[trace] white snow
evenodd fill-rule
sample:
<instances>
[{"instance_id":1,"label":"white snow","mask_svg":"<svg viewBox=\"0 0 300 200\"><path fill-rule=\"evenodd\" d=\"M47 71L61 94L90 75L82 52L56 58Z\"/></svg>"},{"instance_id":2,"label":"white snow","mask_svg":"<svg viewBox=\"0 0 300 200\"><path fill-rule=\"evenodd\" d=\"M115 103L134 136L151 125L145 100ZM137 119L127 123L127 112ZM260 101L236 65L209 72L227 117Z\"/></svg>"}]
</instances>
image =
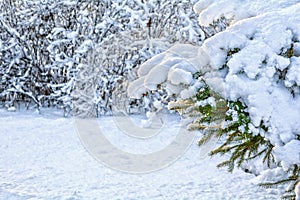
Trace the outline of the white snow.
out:
<instances>
[{"instance_id":1,"label":"white snow","mask_svg":"<svg viewBox=\"0 0 300 200\"><path fill-rule=\"evenodd\" d=\"M298 162L300 158L299 150L300 148L300 141L298 140L292 140L285 145L281 147L276 147L274 150L274 152L276 156L281 162L283 169L288 170L290 166L294 165L293 164Z\"/></svg>"},{"instance_id":2,"label":"white snow","mask_svg":"<svg viewBox=\"0 0 300 200\"><path fill-rule=\"evenodd\" d=\"M290 1L282 0L270 0L266 1L256 0L220 0L216 1L212 0L199 0L194 7L195 12L199 13L199 23L203 25L207 26L211 24L222 16L229 18L234 18L234 21L237 21L251 17L253 17L263 13L279 10L283 8L286 8L299 2L299 0L288 0Z\"/></svg>"},{"instance_id":3,"label":"white snow","mask_svg":"<svg viewBox=\"0 0 300 200\"><path fill-rule=\"evenodd\" d=\"M299 85L300 85L300 58L298 57L293 57L291 60L291 64L286 76L287 80L286 79L285 83L287 87L292 87L294 84Z\"/></svg>"},{"instance_id":4,"label":"white snow","mask_svg":"<svg viewBox=\"0 0 300 200\"><path fill-rule=\"evenodd\" d=\"M191 84L193 80L193 75L191 73L181 69L176 68L174 69L169 70L168 77L168 81L175 85L184 84Z\"/></svg>"},{"instance_id":5,"label":"white snow","mask_svg":"<svg viewBox=\"0 0 300 200\"><path fill-rule=\"evenodd\" d=\"M128 95L133 98L140 98L142 94L152 90L156 90L158 85L165 84L166 89L169 94L179 94L183 98L188 98L195 94L195 88L187 88L187 86L196 84L193 80L193 74L197 72L199 63L195 59L198 54L198 47L186 44L177 44L165 52L154 57L141 65L138 71L139 78L129 84Z\"/></svg>"},{"instance_id":6,"label":"white snow","mask_svg":"<svg viewBox=\"0 0 300 200\"><path fill-rule=\"evenodd\" d=\"M225 199L257 199L266 200L277 199L281 196L277 190L266 190L254 184L254 176L238 170L230 175L225 169L219 170L214 166L222 160L218 157L213 158L205 157L200 153L205 149L200 148L194 143L183 156L171 165L158 171L145 174L131 174L115 171L97 162L82 145L74 128L74 120L60 117L57 113L47 114L30 114L30 112L13 113L0 110L0 199L113 199L158 199L210 199L214 200ZM121 133L117 133L113 118L107 117L99 119L99 123L103 129L108 131L111 140L117 142ZM125 143L129 147L138 147L139 143ZM168 129L172 132L172 127L177 123L175 119ZM174 133L163 132L165 138ZM118 143L124 146L123 141ZM48 109L45 113L51 113ZM151 149L157 147L152 145Z\"/></svg>"},{"instance_id":7,"label":"white snow","mask_svg":"<svg viewBox=\"0 0 300 200\"><path fill-rule=\"evenodd\" d=\"M295 189L296 195L296 200L300 200L300 181L296 186L296 191Z\"/></svg>"},{"instance_id":8,"label":"white snow","mask_svg":"<svg viewBox=\"0 0 300 200\"><path fill-rule=\"evenodd\" d=\"M133 81L134 84L130 84L128 88L128 92L132 98L137 98L137 99L139 98L148 91L145 87L144 84L144 80L145 78L143 77Z\"/></svg>"},{"instance_id":9,"label":"white snow","mask_svg":"<svg viewBox=\"0 0 300 200\"><path fill-rule=\"evenodd\" d=\"M180 93L180 97L183 99L187 99L192 97L196 95L197 93L197 92L196 88L190 87L191 88L183 89Z\"/></svg>"},{"instance_id":10,"label":"white snow","mask_svg":"<svg viewBox=\"0 0 300 200\"><path fill-rule=\"evenodd\" d=\"M138 76L142 77L143 76L144 76L149 73L149 72L152 68L155 64L156 65L161 62L161 61L164 57L165 55L163 54L159 54L153 57L149 60L144 63L143 62L143 67L140 67L138 70Z\"/></svg>"},{"instance_id":11,"label":"white snow","mask_svg":"<svg viewBox=\"0 0 300 200\"><path fill-rule=\"evenodd\" d=\"M7 111L14 112L16 111L16 108L14 107L9 107L7 110Z\"/></svg>"}]
</instances>

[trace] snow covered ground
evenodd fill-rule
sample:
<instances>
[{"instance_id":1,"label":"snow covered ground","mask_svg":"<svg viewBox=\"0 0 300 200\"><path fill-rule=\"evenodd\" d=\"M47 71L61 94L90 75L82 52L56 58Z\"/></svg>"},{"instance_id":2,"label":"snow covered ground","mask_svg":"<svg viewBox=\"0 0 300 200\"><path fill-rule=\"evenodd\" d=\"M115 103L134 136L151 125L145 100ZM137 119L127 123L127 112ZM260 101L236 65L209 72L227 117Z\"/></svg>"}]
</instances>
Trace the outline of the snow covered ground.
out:
<instances>
[{"instance_id":1,"label":"snow covered ground","mask_svg":"<svg viewBox=\"0 0 300 200\"><path fill-rule=\"evenodd\" d=\"M196 145L196 141L190 146L185 154L174 163L167 167L151 173L141 174L131 174L113 170L96 161L83 146L75 130L73 119L62 118L60 113L42 114L35 114L31 112L14 113L0 110L0 199L97 199L182 199L208 199L212 200L229 199L259 199L263 200L280 198L279 191L274 189L266 190L257 186L253 175L237 170L232 174L227 173L226 169L217 169L215 166L222 158L203 158L200 148ZM113 117L106 117L98 120L105 127L113 127L115 123ZM110 131L117 134L116 129L112 128ZM131 147L136 144L126 144ZM179 123L175 120L172 125ZM163 134L173 134L167 132Z\"/></svg>"}]
</instances>

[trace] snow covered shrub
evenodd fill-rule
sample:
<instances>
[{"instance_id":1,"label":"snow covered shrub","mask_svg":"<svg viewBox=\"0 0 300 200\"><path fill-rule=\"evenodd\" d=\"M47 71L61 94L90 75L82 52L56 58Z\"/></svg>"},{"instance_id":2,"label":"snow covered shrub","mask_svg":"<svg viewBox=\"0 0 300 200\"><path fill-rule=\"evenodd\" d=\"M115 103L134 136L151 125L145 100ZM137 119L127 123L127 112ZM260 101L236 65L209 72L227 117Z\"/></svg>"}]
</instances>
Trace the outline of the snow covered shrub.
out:
<instances>
[{"instance_id":1,"label":"snow covered shrub","mask_svg":"<svg viewBox=\"0 0 300 200\"><path fill-rule=\"evenodd\" d=\"M75 46L70 46L70 41L75 42L74 38L59 38L65 22L66 16L68 10L73 10L70 5L66 6L64 1L57 3L49 1L2 1L1 4L6 9L1 16L1 27L4 31L2 35L6 34L9 38L1 38L4 44L8 45L7 48L2 48L2 55L1 59L5 59L0 66L3 72L4 83L4 87L1 91L1 95L8 106L14 106L10 102L8 96L14 96L14 101L28 101L28 107L31 100L38 108L42 106L51 106L59 104L63 95L68 92L65 87L70 79L68 75L73 63L72 56ZM77 27L74 18L73 22L68 21L68 26ZM67 30L69 27L65 27Z\"/></svg>"},{"instance_id":2,"label":"snow covered shrub","mask_svg":"<svg viewBox=\"0 0 300 200\"><path fill-rule=\"evenodd\" d=\"M75 1L65 0L61 1L45 0L31 1L26 0L14 1L5 0L0 2L1 6L0 25L1 33L0 40L1 58L0 71L2 79L0 89L1 99L7 106L13 108L18 101L34 102L37 107L46 106L56 106L64 109L67 116L72 107L72 93L77 74L87 62L89 46L93 45L98 54L95 66L100 70L96 101L99 115L110 111L113 105L118 103L112 101L115 92L119 93L119 88L125 88L128 82L136 77L136 70L142 62L167 49L175 42L198 44L203 40L203 35L197 23L197 18L192 9L193 1L159 1L155 0L145 1L140 0L134 1L124 0L90 1ZM129 102L138 107L143 107L143 103Z\"/></svg>"},{"instance_id":3,"label":"snow covered shrub","mask_svg":"<svg viewBox=\"0 0 300 200\"><path fill-rule=\"evenodd\" d=\"M37 95L35 90L38 83L38 76L40 73L38 63L35 59L32 46L27 40L26 36L27 32L22 29L27 24L22 23L24 20L23 16L18 15L18 11L17 6L25 6L22 4L17 5L17 2L9 1L1 1L0 4L1 4L0 27L1 32L0 36L1 64L1 81L0 96L6 107L11 110L17 106L17 102L22 100L28 102L33 101L38 107L40 106Z\"/></svg>"},{"instance_id":4,"label":"snow covered shrub","mask_svg":"<svg viewBox=\"0 0 300 200\"><path fill-rule=\"evenodd\" d=\"M299 135L300 131L300 101L299 52L300 42L299 15L294 14L300 12L300 1L270 1L266 2L256 1L207 1L203 0L195 5L195 9L200 15L199 20L202 25L206 26L224 17L229 19L229 27L204 41L203 45L198 48L191 46L176 46L146 62L140 69L144 73L139 73L139 78L129 86L129 92L132 96L139 95L152 90L159 85L164 84L172 87L172 70L177 67L192 74L193 80L188 84L180 85L186 88L181 88L176 85L177 91L175 101L168 104L170 109L176 109L184 116L192 120L189 129L206 129L203 139L198 143L202 144L213 137L221 137L222 144L213 150L210 154L229 154L230 158L218 166L228 166L231 172L235 166L240 167L246 166L248 171L261 175L264 169L281 167L288 175L291 170L291 175L276 183L292 182L284 197L295 199L295 188L299 181L300 149ZM190 91L190 95L183 95L186 90ZM155 77L154 74L161 74ZM142 87L135 87L142 84Z\"/></svg>"}]
</instances>

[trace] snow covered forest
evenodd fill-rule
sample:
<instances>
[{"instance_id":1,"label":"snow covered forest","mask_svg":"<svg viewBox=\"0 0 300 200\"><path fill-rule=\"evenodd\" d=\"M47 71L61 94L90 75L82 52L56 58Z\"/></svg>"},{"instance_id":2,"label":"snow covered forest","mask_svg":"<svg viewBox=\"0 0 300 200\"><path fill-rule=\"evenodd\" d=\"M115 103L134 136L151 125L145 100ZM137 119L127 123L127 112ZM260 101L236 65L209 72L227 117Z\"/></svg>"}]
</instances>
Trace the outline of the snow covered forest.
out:
<instances>
[{"instance_id":1,"label":"snow covered forest","mask_svg":"<svg viewBox=\"0 0 300 200\"><path fill-rule=\"evenodd\" d=\"M64 0L1 0L0 5L0 106L4 109L17 112L22 109L41 109L45 107L53 107L61 109L64 116L99 117L121 111L130 114L146 114L150 119L163 110L178 113L186 123L187 129L198 132L202 136L199 142L200 147L215 138L222 142L211 151L209 155L229 155L229 159L219 164L218 167L227 167L231 173L237 167L260 178L262 187L283 189L282 198L300 200L300 31L300 0L221 0L217 1L211 0L91 0L80 1Z\"/></svg>"}]
</instances>

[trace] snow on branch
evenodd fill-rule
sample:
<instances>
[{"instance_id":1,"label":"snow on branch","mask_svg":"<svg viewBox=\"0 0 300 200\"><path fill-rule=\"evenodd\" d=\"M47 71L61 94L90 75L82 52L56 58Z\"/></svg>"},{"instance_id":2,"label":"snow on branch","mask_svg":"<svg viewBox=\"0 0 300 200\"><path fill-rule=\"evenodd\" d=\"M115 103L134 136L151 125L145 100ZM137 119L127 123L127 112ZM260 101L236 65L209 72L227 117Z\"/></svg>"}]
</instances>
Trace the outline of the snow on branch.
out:
<instances>
[{"instance_id":1,"label":"snow on branch","mask_svg":"<svg viewBox=\"0 0 300 200\"><path fill-rule=\"evenodd\" d=\"M149 60L139 68L139 79L131 83L128 91L129 95L135 98L152 92L162 87L179 102L185 99L194 99L201 85L198 81L203 80L208 86L222 98L231 102L237 102L245 107L244 112L248 114L250 121L247 128L252 138L258 137L270 143L270 150L276 161L285 170L291 169L295 165L300 165L300 143L299 139L300 131L300 75L299 71L300 67L300 28L299 24L300 20L300 1L242 1L238 0L230 1L199 1L194 8L200 15L200 24L206 26L222 16L235 19L227 29L205 40L202 46L198 47L186 45L176 45L167 51Z\"/></svg>"},{"instance_id":2,"label":"snow on branch","mask_svg":"<svg viewBox=\"0 0 300 200\"><path fill-rule=\"evenodd\" d=\"M201 25L208 26L222 17L225 17L229 19L233 19L233 22L236 22L240 20L260 15L261 14L274 11L278 11L284 8L292 6L299 2L299 0L288 0L290 1L282 0L270 0L262 2L261 0L220 0L216 1L212 0L199 0L194 6L194 11L199 14L199 22Z\"/></svg>"}]
</instances>

